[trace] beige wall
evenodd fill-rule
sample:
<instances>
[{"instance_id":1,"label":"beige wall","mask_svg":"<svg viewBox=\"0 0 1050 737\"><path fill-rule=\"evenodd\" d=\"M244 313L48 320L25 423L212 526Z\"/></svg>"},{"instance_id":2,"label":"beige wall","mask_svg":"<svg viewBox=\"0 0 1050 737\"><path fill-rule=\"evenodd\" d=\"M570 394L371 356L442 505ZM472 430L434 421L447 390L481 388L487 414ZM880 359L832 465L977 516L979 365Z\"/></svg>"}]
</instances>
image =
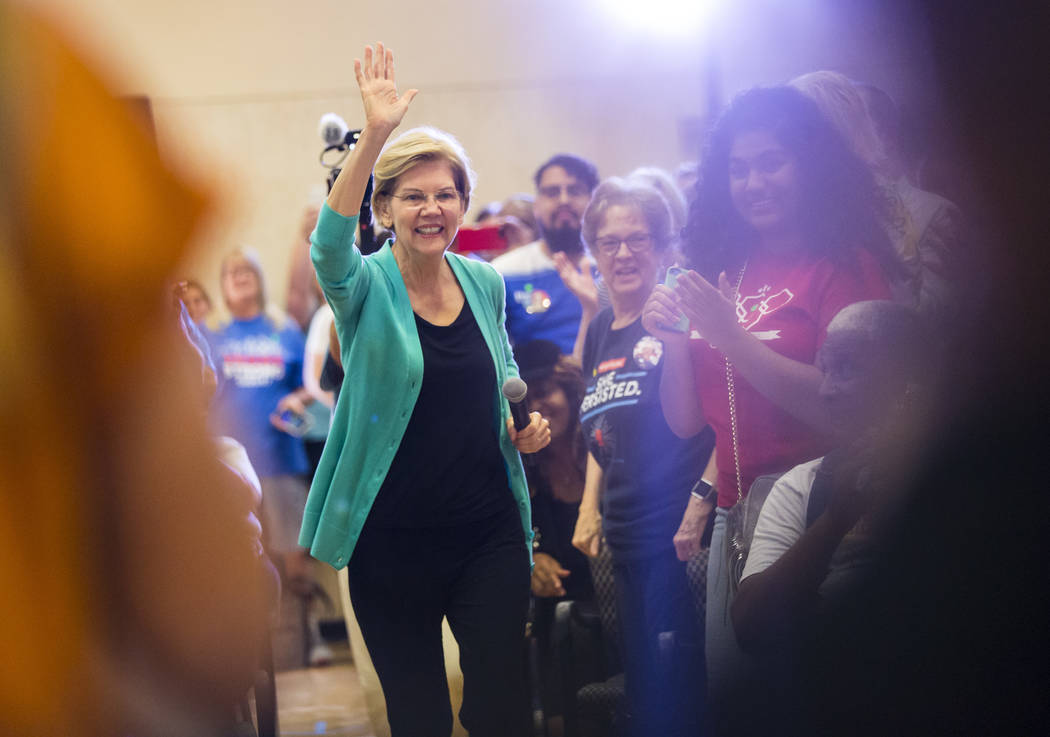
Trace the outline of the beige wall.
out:
<instances>
[{"instance_id":1,"label":"beige wall","mask_svg":"<svg viewBox=\"0 0 1050 737\"><path fill-rule=\"evenodd\" d=\"M364 44L380 38L397 52L398 80L421 90L404 125L433 124L457 134L473 158L480 180L474 207L517 191L531 191L531 174L538 163L557 150L575 151L595 160L603 175L622 174L641 164L672 167L694 154L679 134L680 119L704 112L701 66L711 47L718 53L723 88L728 92L753 83L776 81L813 68L834 67L907 95L928 86L928 75L915 64L918 45L894 18L888 35L868 18L843 18L830 0L798 0L794 3L746 0L713 20L708 30L658 35L601 12L601 0L546 0L510 4L491 0L374 2L323 0L224 2L211 0L31 0L52 11L105 62L119 91L150 96L161 146L170 159L216 189L220 206L186 272L201 278L217 298L217 262L233 244L250 244L260 251L272 296L282 303L290 248L304 204L323 196L325 172L319 165L318 117L328 111L339 112L353 125L362 119L351 63Z\"/></svg>"}]
</instances>

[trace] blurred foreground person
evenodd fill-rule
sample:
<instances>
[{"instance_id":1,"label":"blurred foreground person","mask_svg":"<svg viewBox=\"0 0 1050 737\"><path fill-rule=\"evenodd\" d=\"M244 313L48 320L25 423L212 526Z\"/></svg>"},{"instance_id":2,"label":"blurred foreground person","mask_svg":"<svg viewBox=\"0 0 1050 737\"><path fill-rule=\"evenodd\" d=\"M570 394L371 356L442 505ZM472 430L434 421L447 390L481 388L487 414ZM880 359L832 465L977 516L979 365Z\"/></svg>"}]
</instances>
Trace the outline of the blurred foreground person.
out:
<instances>
[{"instance_id":1,"label":"blurred foreground person","mask_svg":"<svg viewBox=\"0 0 1050 737\"><path fill-rule=\"evenodd\" d=\"M474 176L465 153L454 137L432 128L413 129L388 143L417 91L396 92L392 54L380 44L353 63L367 122L323 208L313 237L312 254L319 281L334 312L346 381L338 398L330 435L311 489L300 538L314 556L337 568L347 567L352 604L383 689L393 737L449 735L453 724L442 651L441 620L446 616L460 648L464 690L460 720L474 737L512 737L528 726L523 643L528 602L531 529L528 493L519 452L537 452L551 441L548 422L533 412L530 424L516 433L500 386L517 373L504 328L503 281L490 265L448 252L468 208ZM354 243L358 212L374 166L373 213L396 236L374 254L364 258Z\"/></svg>"},{"instance_id":2,"label":"blurred foreground person","mask_svg":"<svg viewBox=\"0 0 1050 737\"><path fill-rule=\"evenodd\" d=\"M204 200L163 166L146 131L55 33L36 18L0 4L0 63L0 134L0 335L13 342L0 352L0 390L5 408L0 417L0 465L5 482L0 499L0 587L6 594L0 641L0 733L27 737L60 735L217 737L230 734L230 706L251 684L265 629L265 603L259 583L257 549L242 532L250 505L217 457L203 420L199 359L187 359L186 344L161 296L201 215Z\"/></svg>"}]
</instances>

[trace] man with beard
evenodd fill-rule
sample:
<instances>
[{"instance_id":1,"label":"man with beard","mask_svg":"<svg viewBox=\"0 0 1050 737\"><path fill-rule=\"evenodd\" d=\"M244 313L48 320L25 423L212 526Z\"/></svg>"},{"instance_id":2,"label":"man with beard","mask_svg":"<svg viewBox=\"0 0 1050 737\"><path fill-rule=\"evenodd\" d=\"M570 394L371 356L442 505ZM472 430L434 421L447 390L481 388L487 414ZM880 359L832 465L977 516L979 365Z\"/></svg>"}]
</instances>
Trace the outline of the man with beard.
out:
<instances>
[{"instance_id":1,"label":"man with beard","mask_svg":"<svg viewBox=\"0 0 1050 737\"><path fill-rule=\"evenodd\" d=\"M537 190L534 210L541 238L493 260L492 265L504 276L506 288L507 332L515 346L537 339L550 340L558 345L564 354L573 354L579 337L587 330L580 320L597 312L597 291L593 279L592 265L581 240L581 221L592 192L599 180L596 168L591 162L570 154L557 154L539 168L534 177Z\"/></svg>"}]
</instances>

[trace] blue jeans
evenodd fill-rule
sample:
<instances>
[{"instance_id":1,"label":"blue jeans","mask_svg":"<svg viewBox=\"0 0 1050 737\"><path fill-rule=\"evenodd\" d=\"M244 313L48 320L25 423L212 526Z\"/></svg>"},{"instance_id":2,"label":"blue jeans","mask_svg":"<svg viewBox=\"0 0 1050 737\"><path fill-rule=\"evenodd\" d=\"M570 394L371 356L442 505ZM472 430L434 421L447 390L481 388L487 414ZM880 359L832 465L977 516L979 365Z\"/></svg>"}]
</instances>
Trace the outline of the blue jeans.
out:
<instances>
[{"instance_id":1,"label":"blue jeans","mask_svg":"<svg viewBox=\"0 0 1050 737\"><path fill-rule=\"evenodd\" d=\"M640 560L621 560L613 555L613 569L624 665L626 706L630 725L627 730L628 737L656 735L672 737L695 736L699 729L702 701L696 698L702 690L703 675L698 615L689 590L685 564L677 559L673 547ZM678 650L674 657L665 660L659 652L659 634L671 631L675 633Z\"/></svg>"},{"instance_id":2,"label":"blue jeans","mask_svg":"<svg viewBox=\"0 0 1050 737\"><path fill-rule=\"evenodd\" d=\"M715 512L716 516L712 534L707 581L707 599L705 633L705 649L707 665L708 700L709 708L718 709L719 702L723 701L724 689L736 679L745 661L737 643L730 614L732 599L730 587L730 575L726 546L727 508L718 507Z\"/></svg>"}]
</instances>

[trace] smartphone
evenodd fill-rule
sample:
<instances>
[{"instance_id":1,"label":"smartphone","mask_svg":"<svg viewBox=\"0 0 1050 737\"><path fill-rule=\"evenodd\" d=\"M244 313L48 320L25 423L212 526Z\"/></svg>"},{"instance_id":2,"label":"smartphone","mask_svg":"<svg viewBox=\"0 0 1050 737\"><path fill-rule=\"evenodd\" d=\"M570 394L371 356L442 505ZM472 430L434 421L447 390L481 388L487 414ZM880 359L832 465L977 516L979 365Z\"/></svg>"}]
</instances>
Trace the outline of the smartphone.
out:
<instances>
[{"instance_id":1,"label":"smartphone","mask_svg":"<svg viewBox=\"0 0 1050 737\"><path fill-rule=\"evenodd\" d=\"M506 251L508 247L508 242L501 232L502 228L500 225L485 225L474 227L461 227L458 232L455 249L458 253L483 252L499 252Z\"/></svg>"},{"instance_id":2,"label":"smartphone","mask_svg":"<svg viewBox=\"0 0 1050 737\"><path fill-rule=\"evenodd\" d=\"M296 437L301 437L312 427L313 419L310 415L300 415L290 410L286 410L279 415L281 420L286 426L285 431Z\"/></svg>"},{"instance_id":3,"label":"smartphone","mask_svg":"<svg viewBox=\"0 0 1050 737\"><path fill-rule=\"evenodd\" d=\"M678 276L687 270L675 265L668 268L664 280L664 285L672 289L676 286ZM664 325L665 328L672 331L684 333L688 331L689 327L689 319L683 314L674 325Z\"/></svg>"}]
</instances>

